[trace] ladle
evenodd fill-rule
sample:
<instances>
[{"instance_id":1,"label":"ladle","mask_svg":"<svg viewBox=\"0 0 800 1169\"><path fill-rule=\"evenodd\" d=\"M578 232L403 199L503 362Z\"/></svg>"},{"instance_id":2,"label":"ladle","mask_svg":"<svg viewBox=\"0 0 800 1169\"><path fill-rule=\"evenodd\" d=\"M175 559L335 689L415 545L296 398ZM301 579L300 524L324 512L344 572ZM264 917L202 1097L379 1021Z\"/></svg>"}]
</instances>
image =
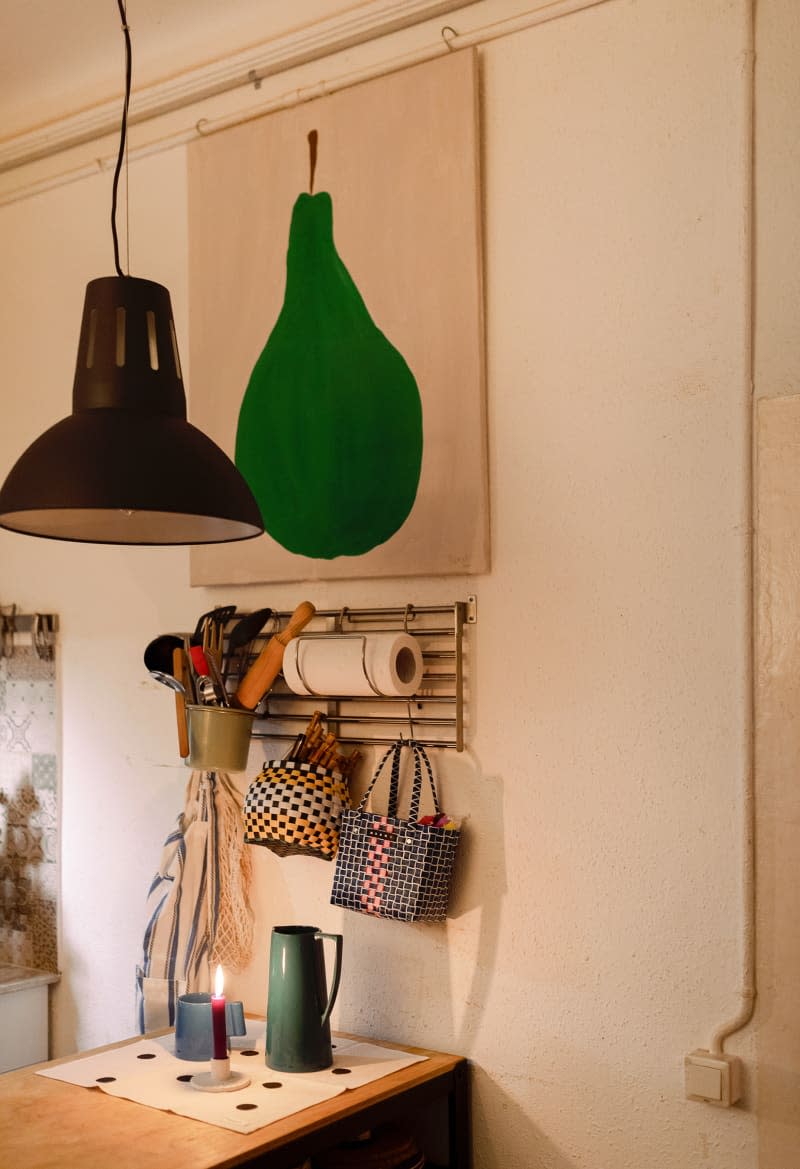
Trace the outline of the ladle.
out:
<instances>
[{"instance_id":1,"label":"ladle","mask_svg":"<svg viewBox=\"0 0 800 1169\"><path fill-rule=\"evenodd\" d=\"M176 679L173 675L167 673L159 670L149 670L151 676L157 681L163 684L172 690L182 695L186 696L186 690L182 683Z\"/></svg>"},{"instance_id":2,"label":"ladle","mask_svg":"<svg viewBox=\"0 0 800 1169\"><path fill-rule=\"evenodd\" d=\"M183 638L173 634L164 634L156 637L148 644L144 652L144 663L147 669L152 673L156 671L167 674L174 678L172 674L173 664L173 651L177 648L183 648Z\"/></svg>"}]
</instances>

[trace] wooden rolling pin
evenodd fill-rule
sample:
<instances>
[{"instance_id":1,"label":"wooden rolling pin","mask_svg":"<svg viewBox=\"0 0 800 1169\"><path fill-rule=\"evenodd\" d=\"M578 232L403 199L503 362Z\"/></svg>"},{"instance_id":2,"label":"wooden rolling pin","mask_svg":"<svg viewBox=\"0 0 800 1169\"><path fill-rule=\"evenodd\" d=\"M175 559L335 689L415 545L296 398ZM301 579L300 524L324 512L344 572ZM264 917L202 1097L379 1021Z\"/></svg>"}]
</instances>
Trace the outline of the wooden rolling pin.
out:
<instances>
[{"instance_id":1,"label":"wooden rolling pin","mask_svg":"<svg viewBox=\"0 0 800 1169\"><path fill-rule=\"evenodd\" d=\"M306 601L298 605L294 611L285 629L271 638L247 672L235 693L234 704L246 710L253 710L272 685L281 669L286 645L306 626L315 614L315 607L310 602Z\"/></svg>"}]
</instances>

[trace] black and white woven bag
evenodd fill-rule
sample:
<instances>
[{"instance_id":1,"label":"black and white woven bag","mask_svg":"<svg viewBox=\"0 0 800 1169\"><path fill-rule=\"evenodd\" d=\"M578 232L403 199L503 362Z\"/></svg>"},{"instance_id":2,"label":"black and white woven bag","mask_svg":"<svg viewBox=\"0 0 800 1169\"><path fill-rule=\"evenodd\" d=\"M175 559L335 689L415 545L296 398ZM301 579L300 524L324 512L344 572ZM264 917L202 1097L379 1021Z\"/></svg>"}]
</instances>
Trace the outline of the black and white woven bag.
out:
<instances>
[{"instance_id":1,"label":"black and white woven bag","mask_svg":"<svg viewBox=\"0 0 800 1169\"><path fill-rule=\"evenodd\" d=\"M332 904L370 915L407 921L440 921L446 918L452 871L460 836L460 830L419 823L423 765L426 771L437 816L441 815L432 768L424 748L414 741L400 740L384 754L358 807L343 811L331 900ZM413 754L414 775L408 820L397 817L397 807L401 757L404 747ZM385 764L392 757L389 799L386 815L366 810L367 803Z\"/></svg>"}]
</instances>

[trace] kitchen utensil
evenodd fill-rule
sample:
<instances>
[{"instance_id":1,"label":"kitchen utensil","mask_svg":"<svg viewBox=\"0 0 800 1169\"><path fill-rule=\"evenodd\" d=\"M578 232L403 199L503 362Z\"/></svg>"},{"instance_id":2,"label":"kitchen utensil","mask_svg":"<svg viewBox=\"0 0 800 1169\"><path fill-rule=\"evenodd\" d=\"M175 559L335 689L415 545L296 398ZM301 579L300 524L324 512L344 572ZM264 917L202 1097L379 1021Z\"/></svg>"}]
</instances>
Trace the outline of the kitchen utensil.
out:
<instances>
[{"instance_id":1,"label":"kitchen utensil","mask_svg":"<svg viewBox=\"0 0 800 1169\"><path fill-rule=\"evenodd\" d=\"M203 626L201 643L205 654L221 658L222 649L224 642L224 624L219 624L211 618L207 618Z\"/></svg>"},{"instance_id":2,"label":"kitchen utensil","mask_svg":"<svg viewBox=\"0 0 800 1169\"><path fill-rule=\"evenodd\" d=\"M229 634L227 647L222 666L222 675L227 683L230 676L232 663L235 659L255 638L262 630L272 615L272 608L262 608L240 618Z\"/></svg>"},{"instance_id":3,"label":"kitchen utensil","mask_svg":"<svg viewBox=\"0 0 800 1169\"><path fill-rule=\"evenodd\" d=\"M177 693L185 695L186 691L182 683L175 678L172 674L157 670L149 670L151 676L157 681L163 684Z\"/></svg>"},{"instance_id":4,"label":"kitchen utensil","mask_svg":"<svg viewBox=\"0 0 800 1169\"><path fill-rule=\"evenodd\" d=\"M203 655L205 659L208 675L212 678L219 705L228 706L229 702L219 664L224 637L222 628L216 626L209 620L204 627L203 636Z\"/></svg>"},{"instance_id":5,"label":"kitchen utensil","mask_svg":"<svg viewBox=\"0 0 800 1169\"><path fill-rule=\"evenodd\" d=\"M195 684L195 690L200 703L228 706L229 704L221 679L215 679L213 669L214 658L211 654L206 654L201 646L191 645L189 649L189 656L194 668Z\"/></svg>"},{"instance_id":6,"label":"kitchen utensil","mask_svg":"<svg viewBox=\"0 0 800 1169\"><path fill-rule=\"evenodd\" d=\"M196 702L200 700L197 694L197 672L191 656L191 640L188 635L183 637L183 660L186 673L185 676L185 681L187 693L187 699L191 702Z\"/></svg>"},{"instance_id":7,"label":"kitchen utensil","mask_svg":"<svg viewBox=\"0 0 800 1169\"><path fill-rule=\"evenodd\" d=\"M316 610L312 602L304 601L296 607L285 629L271 638L248 671L236 691L235 701L238 706L245 709L254 710L260 700L272 685L281 669L285 648L289 641L303 629L313 617Z\"/></svg>"},{"instance_id":8,"label":"kitchen utensil","mask_svg":"<svg viewBox=\"0 0 800 1169\"><path fill-rule=\"evenodd\" d=\"M198 675L197 684L197 694L199 702L205 705L219 705L217 692L212 678L208 675Z\"/></svg>"},{"instance_id":9,"label":"kitchen utensil","mask_svg":"<svg viewBox=\"0 0 800 1169\"><path fill-rule=\"evenodd\" d=\"M224 682L221 674L216 655L209 651L205 655L210 675L212 679L219 704L226 707L230 705Z\"/></svg>"},{"instance_id":10,"label":"kitchen utensil","mask_svg":"<svg viewBox=\"0 0 800 1169\"><path fill-rule=\"evenodd\" d=\"M181 644L173 649L173 675L183 688L183 693L176 691L175 699L176 715L180 756L185 759L189 753L188 731L186 711L186 683L185 679L186 671L183 648Z\"/></svg>"},{"instance_id":11,"label":"kitchen utensil","mask_svg":"<svg viewBox=\"0 0 800 1169\"><path fill-rule=\"evenodd\" d=\"M271 934L266 1037L266 1064L274 1069L289 1072L312 1072L330 1067L333 1062L329 1017L337 995L340 981L343 935L322 933L317 927L289 925L274 927ZM335 943L335 963L329 992L326 977L323 942L326 937Z\"/></svg>"},{"instance_id":12,"label":"kitchen utensil","mask_svg":"<svg viewBox=\"0 0 800 1169\"><path fill-rule=\"evenodd\" d=\"M209 624L213 625L215 631L212 643L215 649L219 641L219 648L221 657L222 644L225 639L225 627L236 612L236 604L222 604L214 609L209 609L207 613L203 613L199 616L191 638L191 645L203 645L205 632Z\"/></svg>"},{"instance_id":13,"label":"kitchen utensil","mask_svg":"<svg viewBox=\"0 0 800 1169\"><path fill-rule=\"evenodd\" d=\"M225 624L233 617L236 612L236 605L227 605L223 606L219 606L201 615L198 619L196 627L191 639L191 644L196 645L201 645L203 638L203 632L206 622L211 621L224 631Z\"/></svg>"},{"instance_id":14,"label":"kitchen utensil","mask_svg":"<svg viewBox=\"0 0 800 1169\"><path fill-rule=\"evenodd\" d=\"M150 641L144 652L144 663L149 672L158 671L165 673L171 673L173 666L173 649L183 647L183 639L179 636L172 634L162 634Z\"/></svg>"},{"instance_id":15,"label":"kitchen utensil","mask_svg":"<svg viewBox=\"0 0 800 1169\"><path fill-rule=\"evenodd\" d=\"M189 648L189 656L195 671L198 676L209 676L210 673L207 661L202 646L192 644Z\"/></svg>"}]
</instances>

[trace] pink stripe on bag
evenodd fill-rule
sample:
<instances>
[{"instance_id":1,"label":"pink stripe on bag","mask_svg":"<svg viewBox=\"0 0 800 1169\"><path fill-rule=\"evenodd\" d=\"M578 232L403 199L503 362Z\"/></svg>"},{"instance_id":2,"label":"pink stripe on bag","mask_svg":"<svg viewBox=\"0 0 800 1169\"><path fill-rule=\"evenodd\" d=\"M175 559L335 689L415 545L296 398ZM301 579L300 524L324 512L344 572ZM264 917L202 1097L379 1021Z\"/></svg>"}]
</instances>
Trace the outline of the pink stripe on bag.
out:
<instances>
[{"instance_id":1,"label":"pink stripe on bag","mask_svg":"<svg viewBox=\"0 0 800 1169\"><path fill-rule=\"evenodd\" d=\"M377 913L381 905L389 864L391 841L370 834L360 901L362 909L365 913ZM395 825L389 823L385 817L381 817L377 822L389 836L394 833Z\"/></svg>"}]
</instances>

